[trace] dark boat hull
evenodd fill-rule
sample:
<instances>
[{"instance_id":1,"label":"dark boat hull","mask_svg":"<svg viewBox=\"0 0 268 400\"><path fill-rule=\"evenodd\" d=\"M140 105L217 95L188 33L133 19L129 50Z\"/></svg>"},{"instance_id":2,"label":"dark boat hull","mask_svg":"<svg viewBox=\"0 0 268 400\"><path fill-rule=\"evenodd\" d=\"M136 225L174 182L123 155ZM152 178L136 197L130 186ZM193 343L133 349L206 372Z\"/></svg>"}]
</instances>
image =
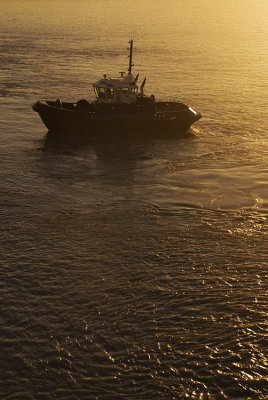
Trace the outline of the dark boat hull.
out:
<instances>
[{"instance_id":1,"label":"dark boat hull","mask_svg":"<svg viewBox=\"0 0 268 400\"><path fill-rule=\"evenodd\" d=\"M129 106L122 110L112 107L104 109L95 109L92 102L92 110L76 110L74 105L70 103L62 103L59 108L56 102L38 102L33 105L33 110L37 112L50 132L57 133L79 133L94 136L102 134L121 133L125 135L130 133L153 134L174 135L181 132L186 132L192 124L201 118L201 114L194 111L181 103L157 103L153 110L134 109Z\"/></svg>"}]
</instances>

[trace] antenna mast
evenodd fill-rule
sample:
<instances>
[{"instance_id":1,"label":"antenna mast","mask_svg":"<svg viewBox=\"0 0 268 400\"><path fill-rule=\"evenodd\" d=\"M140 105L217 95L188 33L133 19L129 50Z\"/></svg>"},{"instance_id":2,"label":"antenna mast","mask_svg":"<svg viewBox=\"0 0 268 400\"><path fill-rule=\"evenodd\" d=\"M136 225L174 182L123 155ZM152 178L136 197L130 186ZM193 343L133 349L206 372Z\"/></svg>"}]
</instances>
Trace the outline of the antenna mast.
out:
<instances>
[{"instance_id":1,"label":"antenna mast","mask_svg":"<svg viewBox=\"0 0 268 400\"><path fill-rule=\"evenodd\" d=\"M130 43L129 41L130 46L129 51L130 49L129 60L129 64L128 73L131 74L132 68L133 65L134 67L134 64L132 64L132 60L133 46L133 40L131 39Z\"/></svg>"}]
</instances>

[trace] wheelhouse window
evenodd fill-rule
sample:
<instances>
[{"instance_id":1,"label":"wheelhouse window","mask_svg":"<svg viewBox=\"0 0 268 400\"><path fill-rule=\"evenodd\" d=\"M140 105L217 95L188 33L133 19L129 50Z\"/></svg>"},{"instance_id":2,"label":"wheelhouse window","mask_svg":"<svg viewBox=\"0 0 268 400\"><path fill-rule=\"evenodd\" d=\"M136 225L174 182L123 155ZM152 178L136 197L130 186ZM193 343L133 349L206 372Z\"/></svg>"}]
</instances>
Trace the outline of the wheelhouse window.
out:
<instances>
[{"instance_id":1,"label":"wheelhouse window","mask_svg":"<svg viewBox=\"0 0 268 400\"><path fill-rule=\"evenodd\" d=\"M98 93L98 97L100 98L104 98L102 99L106 98L105 93L105 88L101 87L99 88L97 88Z\"/></svg>"},{"instance_id":2,"label":"wheelhouse window","mask_svg":"<svg viewBox=\"0 0 268 400\"><path fill-rule=\"evenodd\" d=\"M106 91L107 97L109 99L113 99L114 95L114 88L110 88L108 87Z\"/></svg>"},{"instance_id":3,"label":"wheelhouse window","mask_svg":"<svg viewBox=\"0 0 268 400\"><path fill-rule=\"evenodd\" d=\"M112 87L104 88L106 87L94 87L95 94L97 98L104 99L113 99L114 97L114 88Z\"/></svg>"}]
</instances>

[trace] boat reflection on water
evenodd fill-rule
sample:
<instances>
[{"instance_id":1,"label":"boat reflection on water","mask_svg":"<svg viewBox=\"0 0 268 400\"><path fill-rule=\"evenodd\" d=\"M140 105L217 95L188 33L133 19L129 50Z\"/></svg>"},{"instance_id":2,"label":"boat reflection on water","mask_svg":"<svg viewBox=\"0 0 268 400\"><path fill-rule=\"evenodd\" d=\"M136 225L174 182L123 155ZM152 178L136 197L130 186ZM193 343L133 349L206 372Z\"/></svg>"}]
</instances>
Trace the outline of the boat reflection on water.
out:
<instances>
[{"instance_id":1,"label":"boat reflection on water","mask_svg":"<svg viewBox=\"0 0 268 400\"><path fill-rule=\"evenodd\" d=\"M78 166L79 161L83 160L85 164L91 160L88 170L88 173L92 174L94 170L97 175L106 174L113 175L113 181L116 181L116 176L122 172L119 171L124 171L124 174L132 174L134 171L138 162L150 158L147 154L147 151L155 140L146 140L117 137L103 138L94 138L83 135L56 135L49 132L44 138L41 145L38 149L46 159L46 163L58 163L67 165L71 159L73 173ZM68 157L63 163L62 156ZM51 155L56 156L51 158ZM47 171L47 166L44 167ZM54 171L55 174L55 167L53 167Z\"/></svg>"},{"instance_id":2,"label":"boat reflection on water","mask_svg":"<svg viewBox=\"0 0 268 400\"><path fill-rule=\"evenodd\" d=\"M100 183L103 187L112 185L117 186L125 182L127 187L135 185L137 180L149 179L154 184L158 169L163 165L162 159L168 158L170 154L176 153L186 141L190 141L194 147L192 140L194 137L190 132L176 139L174 138L170 139L148 138L144 139L138 138L120 137L114 136L106 138L94 138L81 134L72 135L56 134L48 132L39 144L38 151L39 155L38 160L41 175L58 181L79 182L83 181L86 186L90 185L93 178L96 185Z\"/></svg>"}]
</instances>

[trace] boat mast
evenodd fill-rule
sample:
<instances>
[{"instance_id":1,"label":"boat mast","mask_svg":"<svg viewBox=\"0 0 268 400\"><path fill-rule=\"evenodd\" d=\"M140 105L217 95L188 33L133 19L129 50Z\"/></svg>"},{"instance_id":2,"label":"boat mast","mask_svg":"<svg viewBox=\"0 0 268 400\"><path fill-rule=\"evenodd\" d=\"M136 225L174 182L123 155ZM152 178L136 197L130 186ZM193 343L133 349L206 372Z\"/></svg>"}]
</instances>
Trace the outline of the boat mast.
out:
<instances>
[{"instance_id":1,"label":"boat mast","mask_svg":"<svg viewBox=\"0 0 268 400\"><path fill-rule=\"evenodd\" d=\"M132 67L133 66L135 65L133 64L132 63L133 44L133 40L131 39L130 43L129 41L130 46L129 51L130 49L129 62L129 66L128 71L129 75L131 75Z\"/></svg>"}]
</instances>

